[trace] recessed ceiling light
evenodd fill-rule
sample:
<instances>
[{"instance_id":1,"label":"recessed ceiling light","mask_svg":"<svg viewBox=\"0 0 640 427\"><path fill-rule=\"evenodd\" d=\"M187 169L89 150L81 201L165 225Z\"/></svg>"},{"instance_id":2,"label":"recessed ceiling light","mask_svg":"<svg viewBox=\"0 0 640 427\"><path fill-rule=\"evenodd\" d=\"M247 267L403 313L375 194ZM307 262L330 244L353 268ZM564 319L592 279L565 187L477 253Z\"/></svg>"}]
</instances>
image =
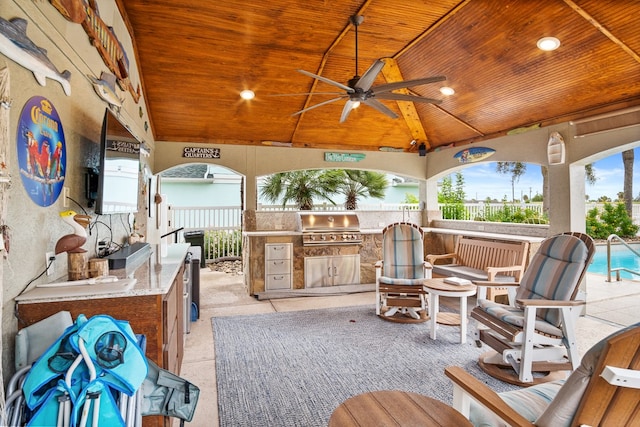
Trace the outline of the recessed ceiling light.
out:
<instances>
[{"instance_id":1,"label":"recessed ceiling light","mask_svg":"<svg viewBox=\"0 0 640 427\"><path fill-rule=\"evenodd\" d=\"M253 99L255 97L255 93L251 90L250 90L247 89L240 92L240 95L242 99L249 100Z\"/></svg>"},{"instance_id":2,"label":"recessed ceiling light","mask_svg":"<svg viewBox=\"0 0 640 427\"><path fill-rule=\"evenodd\" d=\"M442 87L441 86L440 91L443 95L448 96L452 95L456 92L455 91L453 88L447 87Z\"/></svg>"},{"instance_id":3,"label":"recessed ceiling light","mask_svg":"<svg viewBox=\"0 0 640 427\"><path fill-rule=\"evenodd\" d=\"M556 49L560 46L560 40L554 37L544 37L540 39L539 39L537 43L537 47L542 50L545 51L552 51Z\"/></svg>"}]
</instances>

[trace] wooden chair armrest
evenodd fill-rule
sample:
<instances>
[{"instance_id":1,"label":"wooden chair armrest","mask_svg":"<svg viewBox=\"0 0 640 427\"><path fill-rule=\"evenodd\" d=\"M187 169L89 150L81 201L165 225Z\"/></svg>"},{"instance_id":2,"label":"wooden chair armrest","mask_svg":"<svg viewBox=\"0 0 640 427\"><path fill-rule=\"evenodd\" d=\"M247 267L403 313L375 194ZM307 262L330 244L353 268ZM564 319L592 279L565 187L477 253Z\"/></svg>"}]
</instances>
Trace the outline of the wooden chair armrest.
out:
<instances>
[{"instance_id":1,"label":"wooden chair armrest","mask_svg":"<svg viewBox=\"0 0 640 427\"><path fill-rule=\"evenodd\" d=\"M494 281L498 273L505 272L514 272L514 274L516 281L520 281L520 277L524 271L524 267L521 265L511 265L513 266L495 267L487 267L486 269L489 281Z\"/></svg>"},{"instance_id":2,"label":"wooden chair armrest","mask_svg":"<svg viewBox=\"0 0 640 427\"><path fill-rule=\"evenodd\" d=\"M448 253L450 254L432 255L431 254L426 256L426 261L431 263L434 264L434 261L442 259L452 258L450 259L455 260L457 259L457 254L455 253Z\"/></svg>"},{"instance_id":3,"label":"wooden chair armrest","mask_svg":"<svg viewBox=\"0 0 640 427\"><path fill-rule=\"evenodd\" d=\"M587 303L584 301L577 300L565 301L561 301L538 299L517 299L516 303L524 307L527 306L533 306L543 308L568 307L584 305Z\"/></svg>"},{"instance_id":4,"label":"wooden chair armrest","mask_svg":"<svg viewBox=\"0 0 640 427\"><path fill-rule=\"evenodd\" d=\"M518 282L501 282L491 281L473 280L475 281L471 281L477 286L506 288L511 287L517 287L521 284Z\"/></svg>"},{"instance_id":5,"label":"wooden chair armrest","mask_svg":"<svg viewBox=\"0 0 640 427\"><path fill-rule=\"evenodd\" d=\"M487 267L486 269L487 273L491 274L492 273L505 272L514 271L518 271L522 272L525 268L521 265L511 265L513 266L493 267Z\"/></svg>"},{"instance_id":6,"label":"wooden chair armrest","mask_svg":"<svg viewBox=\"0 0 640 427\"><path fill-rule=\"evenodd\" d=\"M512 426L532 426L534 425L508 405L505 401L501 399L497 393L473 376L457 366L451 366L444 369L446 376L450 378L455 386L459 387L463 392Z\"/></svg>"}]
</instances>

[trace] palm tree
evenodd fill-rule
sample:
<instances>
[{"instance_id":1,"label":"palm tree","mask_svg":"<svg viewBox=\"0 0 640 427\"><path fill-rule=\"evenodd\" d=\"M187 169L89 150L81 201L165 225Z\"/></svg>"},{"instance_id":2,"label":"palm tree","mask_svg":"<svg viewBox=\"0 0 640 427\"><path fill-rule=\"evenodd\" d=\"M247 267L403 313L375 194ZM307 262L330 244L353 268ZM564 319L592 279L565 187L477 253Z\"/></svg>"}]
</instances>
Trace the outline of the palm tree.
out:
<instances>
[{"instance_id":1,"label":"palm tree","mask_svg":"<svg viewBox=\"0 0 640 427\"><path fill-rule=\"evenodd\" d=\"M515 201L515 184L526 171L526 163L520 162L497 162L496 167L496 172L503 174L511 174L512 198L512 202Z\"/></svg>"},{"instance_id":2,"label":"palm tree","mask_svg":"<svg viewBox=\"0 0 640 427\"><path fill-rule=\"evenodd\" d=\"M353 210L357 209L357 203L359 198L364 197L370 197L379 199L383 199L385 195L385 191L388 186L387 178L384 174L376 172L359 170L335 170L329 171L340 184L336 187L336 192L345 195L345 210Z\"/></svg>"},{"instance_id":3,"label":"palm tree","mask_svg":"<svg viewBox=\"0 0 640 427\"><path fill-rule=\"evenodd\" d=\"M293 201L299 210L313 210L314 199L326 200L335 205L335 202L329 197L336 192L336 188L341 182L333 175L321 170L299 170L273 174L266 178L263 185L260 190L260 195L273 204L282 201L282 206L285 207L287 203Z\"/></svg>"}]
</instances>

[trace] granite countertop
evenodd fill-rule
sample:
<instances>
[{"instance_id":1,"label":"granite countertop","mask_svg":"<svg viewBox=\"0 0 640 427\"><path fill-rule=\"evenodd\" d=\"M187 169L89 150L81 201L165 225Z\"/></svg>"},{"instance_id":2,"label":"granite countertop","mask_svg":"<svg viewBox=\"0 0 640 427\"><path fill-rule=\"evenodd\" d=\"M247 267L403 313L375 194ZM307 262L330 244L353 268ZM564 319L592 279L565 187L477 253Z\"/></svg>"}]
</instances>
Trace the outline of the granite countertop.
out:
<instances>
[{"instance_id":1,"label":"granite countertop","mask_svg":"<svg viewBox=\"0 0 640 427\"><path fill-rule=\"evenodd\" d=\"M167 245L165 256L161 256L163 249L158 245L152 245L150 255L125 269L110 270L110 282L105 283L87 284L78 285L68 281L62 286L51 286L47 284L37 286L14 299L18 302L23 303L50 302L56 301L109 298L154 295L163 295L168 292L184 262L185 256L190 246L188 243Z\"/></svg>"},{"instance_id":2,"label":"granite countertop","mask_svg":"<svg viewBox=\"0 0 640 427\"><path fill-rule=\"evenodd\" d=\"M257 237L262 236L280 236L301 235L302 233L301 231L285 230L264 230L260 231L244 231L243 234L250 237L257 236Z\"/></svg>"}]
</instances>

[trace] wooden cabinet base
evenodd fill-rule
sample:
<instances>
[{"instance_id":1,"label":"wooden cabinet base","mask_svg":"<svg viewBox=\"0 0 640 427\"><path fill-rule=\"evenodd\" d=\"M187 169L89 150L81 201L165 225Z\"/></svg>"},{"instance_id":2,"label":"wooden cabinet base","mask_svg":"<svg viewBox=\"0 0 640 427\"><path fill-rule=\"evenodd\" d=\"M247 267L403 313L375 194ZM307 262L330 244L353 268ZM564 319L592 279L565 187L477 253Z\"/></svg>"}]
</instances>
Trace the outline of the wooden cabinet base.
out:
<instances>
[{"instance_id":1,"label":"wooden cabinet base","mask_svg":"<svg viewBox=\"0 0 640 427\"><path fill-rule=\"evenodd\" d=\"M19 321L19 328L25 327L61 311L69 311L74 321L81 313L88 317L100 314L106 314L116 319L128 321L136 334L144 334L146 338L146 357L160 366L179 375L184 351L183 327L182 268L169 291L163 295L148 295L113 298L102 298L32 303L19 303L17 309ZM143 418L143 426L171 426L171 419L157 416Z\"/></svg>"}]
</instances>

